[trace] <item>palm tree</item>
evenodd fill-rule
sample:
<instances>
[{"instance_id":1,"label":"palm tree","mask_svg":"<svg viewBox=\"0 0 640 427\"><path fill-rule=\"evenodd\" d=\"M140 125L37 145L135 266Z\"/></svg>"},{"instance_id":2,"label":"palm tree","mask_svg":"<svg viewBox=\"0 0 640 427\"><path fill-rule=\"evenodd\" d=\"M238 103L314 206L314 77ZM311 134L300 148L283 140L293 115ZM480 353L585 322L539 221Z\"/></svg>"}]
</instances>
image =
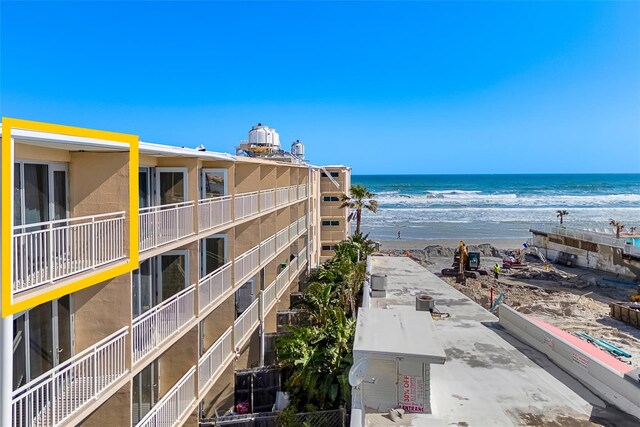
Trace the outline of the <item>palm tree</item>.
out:
<instances>
[{"instance_id":1,"label":"palm tree","mask_svg":"<svg viewBox=\"0 0 640 427\"><path fill-rule=\"evenodd\" d=\"M630 233L635 234L635 233L637 229L637 227L635 226L633 226L629 228Z\"/></svg>"},{"instance_id":2,"label":"palm tree","mask_svg":"<svg viewBox=\"0 0 640 427\"><path fill-rule=\"evenodd\" d=\"M302 324L288 327L288 334L279 336L276 341L277 357L285 375L285 388L290 396L289 412L331 409L346 404L351 400L348 373L352 363L353 342L355 333L357 302L366 274L366 257L375 251L373 244L366 236L359 234L350 237L346 240L337 244L334 257L311 272L308 278L308 285L301 298L295 306L303 309L304 315ZM277 425L298 425L282 421Z\"/></svg>"},{"instance_id":3,"label":"palm tree","mask_svg":"<svg viewBox=\"0 0 640 427\"><path fill-rule=\"evenodd\" d=\"M356 228L355 233L359 235L360 233L361 218L362 210L366 209L374 213L377 211L378 205L377 201L372 199L375 195L367 190L367 188L359 185L353 185L350 190L350 196L344 193L340 196L340 200L342 203L340 207L343 208L356 209Z\"/></svg>"},{"instance_id":4,"label":"palm tree","mask_svg":"<svg viewBox=\"0 0 640 427\"><path fill-rule=\"evenodd\" d=\"M623 229L624 229L625 225L616 220L612 219L610 219L610 221L609 225L615 227L616 231L616 238L620 238L620 234Z\"/></svg>"},{"instance_id":5,"label":"palm tree","mask_svg":"<svg viewBox=\"0 0 640 427\"><path fill-rule=\"evenodd\" d=\"M567 210L557 210L557 217L560 218L560 223L562 226L563 222L563 217L570 214L569 213Z\"/></svg>"}]
</instances>

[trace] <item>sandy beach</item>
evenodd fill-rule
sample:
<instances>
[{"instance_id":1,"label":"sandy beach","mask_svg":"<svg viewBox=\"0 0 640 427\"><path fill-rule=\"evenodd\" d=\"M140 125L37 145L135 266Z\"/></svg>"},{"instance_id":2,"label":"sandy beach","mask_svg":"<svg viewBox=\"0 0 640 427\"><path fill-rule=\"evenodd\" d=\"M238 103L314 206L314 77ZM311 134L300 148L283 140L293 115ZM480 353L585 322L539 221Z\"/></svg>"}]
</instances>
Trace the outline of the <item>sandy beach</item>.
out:
<instances>
[{"instance_id":1,"label":"sandy beach","mask_svg":"<svg viewBox=\"0 0 640 427\"><path fill-rule=\"evenodd\" d=\"M460 240L450 239L402 239L398 240L386 240L380 241L380 251L397 249L398 250L423 249L428 246L439 245L443 247L454 248L458 246ZM527 239L468 239L463 241L468 245L489 244L499 249L520 249Z\"/></svg>"}]
</instances>

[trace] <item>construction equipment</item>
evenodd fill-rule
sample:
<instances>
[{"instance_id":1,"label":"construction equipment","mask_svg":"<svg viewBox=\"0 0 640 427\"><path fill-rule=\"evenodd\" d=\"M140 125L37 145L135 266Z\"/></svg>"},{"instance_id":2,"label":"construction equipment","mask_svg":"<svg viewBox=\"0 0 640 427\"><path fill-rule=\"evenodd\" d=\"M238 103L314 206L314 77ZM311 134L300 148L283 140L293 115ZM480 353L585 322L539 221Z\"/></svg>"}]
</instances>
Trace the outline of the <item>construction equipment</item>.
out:
<instances>
[{"instance_id":1,"label":"construction equipment","mask_svg":"<svg viewBox=\"0 0 640 427\"><path fill-rule=\"evenodd\" d=\"M548 262L544 255L537 248L533 246L528 246L523 249L518 251L515 255L509 256L503 258L503 268L516 268L523 267L527 264L524 261L527 254L533 255L537 256L546 266Z\"/></svg>"},{"instance_id":2,"label":"construction equipment","mask_svg":"<svg viewBox=\"0 0 640 427\"><path fill-rule=\"evenodd\" d=\"M441 274L444 276L454 276L458 277L459 281L464 281L464 278L468 277L477 279L479 275L488 275L487 271L481 268L480 269L481 256L480 252L469 252L463 241L460 241L459 247L455 252L453 262L451 268L446 268L441 270Z\"/></svg>"},{"instance_id":3,"label":"construction equipment","mask_svg":"<svg viewBox=\"0 0 640 427\"><path fill-rule=\"evenodd\" d=\"M637 290L637 294L630 297L630 301L633 302L640 302L640 287L638 287Z\"/></svg>"}]
</instances>

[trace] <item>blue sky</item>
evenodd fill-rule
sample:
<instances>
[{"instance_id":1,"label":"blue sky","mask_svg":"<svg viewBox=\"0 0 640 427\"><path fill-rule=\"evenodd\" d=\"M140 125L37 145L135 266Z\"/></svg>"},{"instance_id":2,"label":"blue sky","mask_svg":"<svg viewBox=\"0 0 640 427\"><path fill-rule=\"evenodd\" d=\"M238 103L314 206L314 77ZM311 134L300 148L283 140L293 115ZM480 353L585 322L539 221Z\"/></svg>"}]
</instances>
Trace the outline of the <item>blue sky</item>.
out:
<instances>
[{"instance_id":1,"label":"blue sky","mask_svg":"<svg viewBox=\"0 0 640 427\"><path fill-rule=\"evenodd\" d=\"M0 12L0 115L139 134L146 141L194 147L202 143L211 150L230 152L252 125L260 121L277 129L286 148L296 138L305 142L308 157L314 164L349 164L357 173L519 173L640 172L640 2L350 2L279 2L2 2Z\"/></svg>"}]
</instances>

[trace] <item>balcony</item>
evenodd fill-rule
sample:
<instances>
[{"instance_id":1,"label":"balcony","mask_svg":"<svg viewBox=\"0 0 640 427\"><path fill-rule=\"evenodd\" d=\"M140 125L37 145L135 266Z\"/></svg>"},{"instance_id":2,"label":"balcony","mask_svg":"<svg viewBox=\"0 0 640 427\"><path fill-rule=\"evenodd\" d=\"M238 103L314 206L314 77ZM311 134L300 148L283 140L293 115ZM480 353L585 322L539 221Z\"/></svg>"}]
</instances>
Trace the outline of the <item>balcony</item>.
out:
<instances>
[{"instance_id":1,"label":"balcony","mask_svg":"<svg viewBox=\"0 0 640 427\"><path fill-rule=\"evenodd\" d=\"M240 220L254 215L259 212L258 203L258 194L259 194L256 190L255 192L245 193L234 196L235 206L235 220Z\"/></svg>"},{"instance_id":2,"label":"balcony","mask_svg":"<svg viewBox=\"0 0 640 427\"><path fill-rule=\"evenodd\" d=\"M12 398L13 427L26 427L35 426L42 427L66 424L71 417L104 395L107 390L127 374L126 351L128 327L125 327L34 380L14 391Z\"/></svg>"},{"instance_id":3,"label":"balcony","mask_svg":"<svg viewBox=\"0 0 640 427\"><path fill-rule=\"evenodd\" d=\"M13 246L13 295L24 291L48 284L72 275L92 270L126 257L124 239L125 212L115 212L101 215L87 216L44 222L14 227Z\"/></svg>"},{"instance_id":4,"label":"balcony","mask_svg":"<svg viewBox=\"0 0 640 427\"><path fill-rule=\"evenodd\" d=\"M276 204L279 206L289 203L290 199L289 198L289 192L288 188L284 187L286 188L280 188L276 189Z\"/></svg>"},{"instance_id":5,"label":"balcony","mask_svg":"<svg viewBox=\"0 0 640 427\"><path fill-rule=\"evenodd\" d=\"M140 209L139 220L139 248L140 252L155 248L165 244L170 243L194 234L194 215L195 201L178 203L144 208Z\"/></svg>"},{"instance_id":6,"label":"balcony","mask_svg":"<svg viewBox=\"0 0 640 427\"><path fill-rule=\"evenodd\" d=\"M290 240L294 240L297 237L298 233L298 221L294 221L294 222L290 224L289 229L289 236Z\"/></svg>"},{"instance_id":7,"label":"balcony","mask_svg":"<svg viewBox=\"0 0 640 427\"><path fill-rule=\"evenodd\" d=\"M232 290L233 286L231 274L232 270L232 263L229 262L201 279L198 284L199 313L201 314L207 309L215 305L226 298Z\"/></svg>"},{"instance_id":8,"label":"balcony","mask_svg":"<svg viewBox=\"0 0 640 427\"><path fill-rule=\"evenodd\" d=\"M294 201L298 200L298 195L297 186L290 186L289 189L289 201L293 202Z\"/></svg>"},{"instance_id":9,"label":"balcony","mask_svg":"<svg viewBox=\"0 0 640 427\"><path fill-rule=\"evenodd\" d=\"M260 245L260 255L261 265L266 265L272 258L276 253L276 236L271 236L263 241Z\"/></svg>"},{"instance_id":10,"label":"balcony","mask_svg":"<svg viewBox=\"0 0 640 427\"><path fill-rule=\"evenodd\" d=\"M304 199L307 197L306 185L299 185L298 188L298 198L299 200Z\"/></svg>"},{"instance_id":11,"label":"balcony","mask_svg":"<svg viewBox=\"0 0 640 427\"><path fill-rule=\"evenodd\" d=\"M252 332L253 332L260 322L259 299L256 299L235 321L233 327L234 346L236 350L239 350L248 340Z\"/></svg>"},{"instance_id":12,"label":"balcony","mask_svg":"<svg viewBox=\"0 0 640 427\"><path fill-rule=\"evenodd\" d=\"M268 313L277 301L277 288L276 286L277 284L275 279L267 288L265 288L262 294L262 302L264 309L264 313Z\"/></svg>"},{"instance_id":13,"label":"balcony","mask_svg":"<svg viewBox=\"0 0 640 427\"><path fill-rule=\"evenodd\" d=\"M290 266L287 266L283 271L278 274L275 281L276 283L276 292L277 298L280 298L288 287L289 276Z\"/></svg>"},{"instance_id":14,"label":"balcony","mask_svg":"<svg viewBox=\"0 0 640 427\"><path fill-rule=\"evenodd\" d=\"M231 213L232 200L232 196L225 196L207 199L202 199L198 201L198 207L199 225L198 230L201 232L213 229L214 228L232 222L232 211Z\"/></svg>"},{"instance_id":15,"label":"balcony","mask_svg":"<svg viewBox=\"0 0 640 427\"><path fill-rule=\"evenodd\" d=\"M132 355L134 364L138 362L145 356L161 346L180 331L195 318L194 308L195 302L195 285L192 285L180 292L136 318L133 322L133 346Z\"/></svg>"},{"instance_id":16,"label":"balcony","mask_svg":"<svg viewBox=\"0 0 640 427\"><path fill-rule=\"evenodd\" d=\"M273 208L276 206L276 192L275 188L270 190L264 190L260 192L260 211L263 212Z\"/></svg>"},{"instance_id":17,"label":"balcony","mask_svg":"<svg viewBox=\"0 0 640 427\"><path fill-rule=\"evenodd\" d=\"M198 365L198 375L199 393L202 398L208 387L214 383L222 372L231 361L235 355L233 344L233 327L229 327L225 333L200 357Z\"/></svg>"},{"instance_id":18,"label":"balcony","mask_svg":"<svg viewBox=\"0 0 640 427\"><path fill-rule=\"evenodd\" d=\"M289 242L289 228L285 228L277 233L276 238L276 247L278 252L284 248Z\"/></svg>"},{"instance_id":19,"label":"balcony","mask_svg":"<svg viewBox=\"0 0 640 427\"><path fill-rule=\"evenodd\" d=\"M234 262L234 268L236 284L241 285L255 274L260 265L259 254L259 246L256 246L236 258Z\"/></svg>"},{"instance_id":20,"label":"balcony","mask_svg":"<svg viewBox=\"0 0 640 427\"><path fill-rule=\"evenodd\" d=\"M175 426L188 414L193 405L196 401L195 378L196 367L194 365L171 389L151 410L135 427L142 427Z\"/></svg>"}]
</instances>

